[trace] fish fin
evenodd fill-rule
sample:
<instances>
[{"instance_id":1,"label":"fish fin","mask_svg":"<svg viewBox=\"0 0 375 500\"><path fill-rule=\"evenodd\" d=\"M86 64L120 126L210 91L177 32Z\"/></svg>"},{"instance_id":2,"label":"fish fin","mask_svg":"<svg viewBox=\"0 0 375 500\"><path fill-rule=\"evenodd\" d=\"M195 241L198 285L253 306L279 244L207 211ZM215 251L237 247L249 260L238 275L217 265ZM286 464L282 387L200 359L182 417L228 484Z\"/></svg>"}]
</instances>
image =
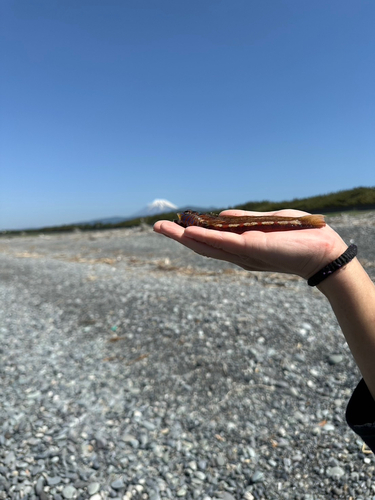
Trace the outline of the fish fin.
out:
<instances>
[{"instance_id":1,"label":"fish fin","mask_svg":"<svg viewBox=\"0 0 375 500\"><path fill-rule=\"evenodd\" d=\"M311 215L307 215L300 218L302 225L311 227L316 228L321 228L326 226L325 219L324 215L318 214L313 214Z\"/></svg>"}]
</instances>

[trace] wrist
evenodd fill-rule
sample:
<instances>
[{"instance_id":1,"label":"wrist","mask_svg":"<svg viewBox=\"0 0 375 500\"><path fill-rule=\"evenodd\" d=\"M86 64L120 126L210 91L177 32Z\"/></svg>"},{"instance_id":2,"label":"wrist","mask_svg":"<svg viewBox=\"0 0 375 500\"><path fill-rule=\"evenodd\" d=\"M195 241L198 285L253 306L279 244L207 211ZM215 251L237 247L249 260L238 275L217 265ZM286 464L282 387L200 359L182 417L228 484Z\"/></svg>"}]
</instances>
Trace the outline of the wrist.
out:
<instances>
[{"instance_id":1,"label":"wrist","mask_svg":"<svg viewBox=\"0 0 375 500\"><path fill-rule=\"evenodd\" d=\"M314 246L310 246L311 260L307 269L307 267L301 275L304 279L308 280L337 259L348 249L348 246L337 233L332 230L331 228L327 227L327 232L323 238L315 242Z\"/></svg>"},{"instance_id":2,"label":"wrist","mask_svg":"<svg viewBox=\"0 0 375 500\"><path fill-rule=\"evenodd\" d=\"M353 287L357 287L360 283L360 279L364 271L357 258L355 257L345 265L337 270L316 286L330 301L339 295L350 293L350 291Z\"/></svg>"},{"instance_id":3,"label":"wrist","mask_svg":"<svg viewBox=\"0 0 375 500\"><path fill-rule=\"evenodd\" d=\"M355 258L357 254L357 245L351 244L338 258L329 263L308 279L308 286L316 286L318 285L333 274L342 268Z\"/></svg>"}]
</instances>

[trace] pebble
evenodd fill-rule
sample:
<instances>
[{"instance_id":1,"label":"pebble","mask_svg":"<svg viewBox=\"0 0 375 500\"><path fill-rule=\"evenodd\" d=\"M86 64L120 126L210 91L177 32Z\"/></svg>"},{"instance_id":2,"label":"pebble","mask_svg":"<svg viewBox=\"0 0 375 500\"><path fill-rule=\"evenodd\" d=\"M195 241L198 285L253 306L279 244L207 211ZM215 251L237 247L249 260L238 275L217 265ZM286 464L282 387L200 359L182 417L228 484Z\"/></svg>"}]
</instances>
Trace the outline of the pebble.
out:
<instances>
[{"instance_id":1,"label":"pebble","mask_svg":"<svg viewBox=\"0 0 375 500\"><path fill-rule=\"evenodd\" d=\"M16 458L14 452L13 453L12 451L7 453L4 460L4 464L9 466L10 465L15 462Z\"/></svg>"},{"instance_id":2,"label":"pebble","mask_svg":"<svg viewBox=\"0 0 375 500\"><path fill-rule=\"evenodd\" d=\"M187 492L187 490L186 486L181 487L183 488L178 489L176 494L177 494L178 497L181 497L186 496Z\"/></svg>"},{"instance_id":3,"label":"pebble","mask_svg":"<svg viewBox=\"0 0 375 500\"><path fill-rule=\"evenodd\" d=\"M142 422L143 427L144 427L150 431L156 430L155 429L155 425L153 423L146 420Z\"/></svg>"},{"instance_id":4,"label":"pebble","mask_svg":"<svg viewBox=\"0 0 375 500\"><path fill-rule=\"evenodd\" d=\"M97 482L91 482L93 483L89 483L87 487L87 492L88 490L89 495L93 495L97 493L100 489L100 484Z\"/></svg>"},{"instance_id":5,"label":"pebble","mask_svg":"<svg viewBox=\"0 0 375 500\"><path fill-rule=\"evenodd\" d=\"M344 469L339 466L334 466L336 467L329 467L326 472L327 476L332 477L338 477L338 478L342 477L345 473Z\"/></svg>"},{"instance_id":6,"label":"pebble","mask_svg":"<svg viewBox=\"0 0 375 500\"><path fill-rule=\"evenodd\" d=\"M331 354L328 359L330 364L335 365L340 363L344 360L344 356L343 356L339 354Z\"/></svg>"},{"instance_id":7,"label":"pebble","mask_svg":"<svg viewBox=\"0 0 375 500\"><path fill-rule=\"evenodd\" d=\"M73 499L76 493L76 489L73 486L69 485L63 488L62 494L63 498L68 499Z\"/></svg>"},{"instance_id":8,"label":"pebble","mask_svg":"<svg viewBox=\"0 0 375 500\"><path fill-rule=\"evenodd\" d=\"M55 476L53 477L47 477L47 483L49 486L53 486L59 484L61 482L61 478L59 476Z\"/></svg>"},{"instance_id":9,"label":"pebble","mask_svg":"<svg viewBox=\"0 0 375 500\"><path fill-rule=\"evenodd\" d=\"M332 424L329 423L325 424L322 428L323 430L328 432L333 431L335 430L335 426Z\"/></svg>"},{"instance_id":10,"label":"pebble","mask_svg":"<svg viewBox=\"0 0 375 500\"><path fill-rule=\"evenodd\" d=\"M223 494L222 492L221 499L224 500L236 500L234 496L228 492L224 492Z\"/></svg>"},{"instance_id":11,"label":"pebble","mask_svg":"<svg viewBox=\"0 0 375 500\"><path fill-rule=\"evenodd\" d=\"M195 477L201 480L201 481L205 480L206 476L206 474L200 471L196 471L195 473Z\"/></svg>"},{"instance_id":12,"label":"pebble","mask_svg":"<svg viewBox=\"0 0 375 500\"><path fill-rule=\"evenodd\" d=\"M111 488L113 488L115 490L119 490L125 487L125 485L123 479L124 478L119 478L111 483Z\"/></svg>"},{"instance_id":13,"label":"pebble","mask_svg":"<svg viewBox=\"0 0 375 500\"><path fill-rule=\"evenodd\" d=\"M253 495L250 491L246 491L244 494L243 499L246 500L254 500L254 496Z\"/></svg>"},{"instance_id":14,"label":"pebble","mask_svg":"<svg viewBox=\"0 0 375 500\"><path fill-rule=\"evenodd\" d=\"M161 500L161 498L158 492L153 492L149 494L149 500Z\"/></svg>"},{"instance_id":15,"label":"pebble","mask_svg":"<svg viewBox=\"0 0 375 500\"><path fill-rule=\"evenodd\" d=\"M37 481L36 483L35 490L36 494L40 496L41 492L42 493L45 483L45 478L42 476L40 476Z\"/></svg>"},{"instance_id":16,"label":"pebble","mask_svg":"<svg viewBox=\"0 0 375 500\"><path fill-rule=\"evenodd\" d=\"M198 467L197 468L197 463L195 461L191 461L188 463L188 467L189 466L191 470L196 471Z\"/></svg>"},{"instance_id":17,"label":"pebble","mask_svg":"<svg viewBox=\"0 0 375 500\"><path fill-rule=\"evenodd\" d=\"M264 476L264 473L261 471L258 470L254 472L254 473L251 477L251 481L252 483L256 483L262 481Z\"/></svg>"}]
</instances>

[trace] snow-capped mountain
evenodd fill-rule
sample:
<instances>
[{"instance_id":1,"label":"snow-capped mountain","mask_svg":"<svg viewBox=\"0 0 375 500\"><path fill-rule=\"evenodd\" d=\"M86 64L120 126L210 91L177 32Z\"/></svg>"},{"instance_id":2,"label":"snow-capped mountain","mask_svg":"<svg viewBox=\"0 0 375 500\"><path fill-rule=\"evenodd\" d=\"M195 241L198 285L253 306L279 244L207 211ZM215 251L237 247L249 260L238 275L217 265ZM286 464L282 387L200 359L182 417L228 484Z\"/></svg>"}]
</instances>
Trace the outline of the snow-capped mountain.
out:
<instances>
[{"instance_id":1,"label":"snow-capped mountain","mask_svg":"<svg viewBox=\"0 0 375 500\"><path fill-rule=\"evenodd\" d=\"M178 207L172 203L164 199L156 199L145 207L132 215L130 218L145 217L164 213L168 212L175 211Z\"/></svg>"},{"instance_id":2,"label":"snow-capped mountain","mask_svg":"<svg viewBox=\"0 0 375 500\"><path fill-rule=\"evenodd\" d=\"M186 210L191 210L204 213L207 212L215 211L215 208L203 208L194 206L178 207L167 200L163 199L155 199L154 201L142 209L130 216L124 217L119 216L109 217L87 221L77 222L68 224L68 225L79 226L86 226L90 225L95 226L96 224L111 225L117 225L129 220L171 212L182 212Z\"/></svg>"}]
</instances>

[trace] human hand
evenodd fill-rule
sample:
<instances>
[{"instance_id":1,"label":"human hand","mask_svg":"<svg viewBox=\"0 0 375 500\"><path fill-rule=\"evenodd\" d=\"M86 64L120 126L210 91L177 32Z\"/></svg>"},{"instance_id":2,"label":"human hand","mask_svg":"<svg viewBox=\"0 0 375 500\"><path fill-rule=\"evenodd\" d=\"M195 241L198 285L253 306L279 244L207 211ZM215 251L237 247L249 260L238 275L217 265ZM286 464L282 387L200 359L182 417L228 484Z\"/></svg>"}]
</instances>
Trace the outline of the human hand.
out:
<instances>
[{"instance_id":1,"label":"human hand","mask_svg":"<svg viewBox=\"0 0 375 500\"><path fill-rule=\"evenodd\" d=\"M347 246L336 232L328 226L318 229L300 229L274 232L248 231L242 234L220 231L193 226L184 228L170 221L158 221L154 226L155 232L162 234L180 243L201 255L230 262L250 271L269 271L295 274L307 279L344 252ZM271 215L294 216L309 215L305 212L294 210L284 210L272 212L248 212L240 210L224 210L220 215L240 216L247 215Z\"/></svg>"}]
</instances>

